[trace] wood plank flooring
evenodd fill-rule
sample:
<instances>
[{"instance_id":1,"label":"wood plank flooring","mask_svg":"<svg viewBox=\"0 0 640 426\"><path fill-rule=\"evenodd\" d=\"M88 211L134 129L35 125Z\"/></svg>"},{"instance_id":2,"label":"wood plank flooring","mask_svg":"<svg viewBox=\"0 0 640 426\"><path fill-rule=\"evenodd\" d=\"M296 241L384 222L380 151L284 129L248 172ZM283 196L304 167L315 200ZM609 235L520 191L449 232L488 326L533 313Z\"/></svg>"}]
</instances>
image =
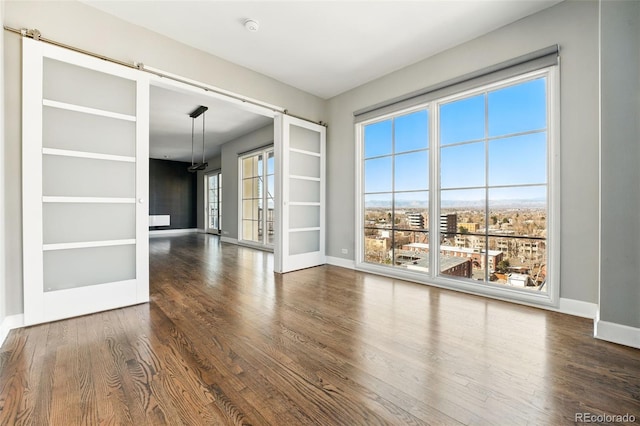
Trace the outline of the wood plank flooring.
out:
<instances>
[{"instance_id":1,"label":"wood plank flooring","mask_svg":"<svg viewBox=\"0 0 640 426\"><path fill-rule=\"evenodd\" d=\"M150 239L151 303L12 331L0 352L0 425L181 425L249 424L260 425L335 425L418 424L545 425L573 424L577 413L620 415L630 413L640 423L640 351L592 338L592 321L537 309L476 297L326 265L281 276L272 274L272 254L219 242L216 236L195 234Z\"/></svg>"}]
</instances>

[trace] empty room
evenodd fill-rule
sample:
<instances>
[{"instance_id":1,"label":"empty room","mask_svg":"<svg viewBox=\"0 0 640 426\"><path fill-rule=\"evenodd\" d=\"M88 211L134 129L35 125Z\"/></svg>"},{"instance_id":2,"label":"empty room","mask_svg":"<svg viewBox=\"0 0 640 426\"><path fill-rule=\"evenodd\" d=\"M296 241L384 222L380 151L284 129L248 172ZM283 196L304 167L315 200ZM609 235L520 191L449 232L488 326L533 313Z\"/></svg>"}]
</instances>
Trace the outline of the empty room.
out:
<instances>
[{"instance_id":1,"label":"empty room","mask_svg":"<svg viewBox=\"0 0 640 426\"><path fill-rule=\"evenodd\" d=\"M359 425L380 424L640 424L640 2L615 0L213 1L0 0L0 82L0 425L151 424Z\"/></svg>"}]
</instances>

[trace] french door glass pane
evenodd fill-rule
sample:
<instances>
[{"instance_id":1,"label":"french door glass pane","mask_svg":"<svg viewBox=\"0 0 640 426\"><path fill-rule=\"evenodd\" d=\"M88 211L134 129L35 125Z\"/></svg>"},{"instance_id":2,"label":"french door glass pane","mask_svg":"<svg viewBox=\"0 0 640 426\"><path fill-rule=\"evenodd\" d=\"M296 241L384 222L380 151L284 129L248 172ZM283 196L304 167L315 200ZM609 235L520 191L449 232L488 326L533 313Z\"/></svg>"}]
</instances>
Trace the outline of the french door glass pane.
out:
<instances>
[{"instance_id":1,"label":"french door glass pane","mask_svg":"<svg viewBox=\"0 0 640 426\"><path fill-rule=\"evenodd\" d=\"M289 234L289 255L294 255L319 251L320 249L320 231L318 230L311 231L291 232Z\"/></svg>"},{"instance_id":2,"label":"french door glass pane","mask_svg":"<svg viewBox=\"0 0 640 426\"><path fill-rule=\"evenodd\" d=\"M44 69L43 92L44 99L50 100L112 112L134 116L136 112L136 81L126 79L51 59L45 57L43 65Z\"/></svg>"},{"instance_id":3,"label":"french door glass pane","mask_svg":"<svg viewBox=\"0 0 640 426\"><path fill-rule=\"evenodd\" d=\"M44 260L44 292L134 279L136 278L136 260L135 245L123 245L121 246L114 246L48 251L43 252Z\"/></svg>"},{"instance_id":4,"label":"french door glass pane","mask_svg":"<svg viewBox=\"0 0 640 426\"><path fill-rule=\"evenodd\" d=\"M300 179L292 179L290 181L290 200L298 202L320 202L320 182Z\"/></svg>"},{"instance_id":5,"label":"french door glass pane","mask_svg":"<svg viewBox=\"0 0 640 426\"><path fill-rule=\"evenodd\" d=\"M275 165L273 151L263 151L240 160L242 164L242 210L240 214L242 219L242 231L241 236L242 240L263 244L272 244L274 236L274 221L273 214L274 210L273 187ZM221 175L218 175L218 200L221 201ZM218 213L222 212L219 207Z\"/></svg>"},{"instance_id":6,"label":"french door glass pane","mask_svg":"<svg viewBox=\"0 0 640 426\"><path fill-rule=\"evenodd\" d=\"M135 204L112 204L102 203L98 204L84 203L44 203L43 208L43 244L51 244L111 240L136 239L135 214Z\"/></svg>"},{"instance_id":7,"label":"french door glass pane","mask_svg":"<svg viewBox=\"0 0 640 426\"><path fill-rule=\"evenodd\" d=\"M114 197L131 198L135 197L135 179L136 167L135 163L59 156L53 155L43 155L43 196L106 197Z\"/></svg>"},{"instance_id":8,"label":"french door glass pane","mask_svg":"<svg viewBox=\"0 0 640 426\"><path fill-rule=\"evenodd\" d=\"M319 178L320 174L320 157L296 152L290 152L290 174L292 175Z\"/></svg>"},{"instance_id":9,"label":"french door glass pane","mask_svg":"<svg viewBox=\"0 0 640 426\"><path fill-rule=\"evenodd\" d=\"M320 206L292 205L290 208L290 229L302 228L320 227Z\"/></svg>"},{"instance_id":10,"label":"french door glass pane","mask_svg":"<svg viewBox=\"0 0 640 426\"><path fill-rule=\"evenodd\" d=\"M48 148L134 157L136 148L135 141L135 122L88 114L62 109L44 106L43 111L43 147ZM101 129L97 133L96 129Z\"/></svg>"},{"instance_id":11,"label":"french door glass pane","mask_svg":"<svg viewBox=\"0 0 640 426\"><path fill-rule=\"evenodd\" d=\"M298 126L292 125L290 128L290 148L302 150L316 153L320 153L320 135L318 132ZM270 154L270 159L273 159L273 153ZM273 168L271 168L271 173L273 173Z\"/></svg>"}]
</instances>

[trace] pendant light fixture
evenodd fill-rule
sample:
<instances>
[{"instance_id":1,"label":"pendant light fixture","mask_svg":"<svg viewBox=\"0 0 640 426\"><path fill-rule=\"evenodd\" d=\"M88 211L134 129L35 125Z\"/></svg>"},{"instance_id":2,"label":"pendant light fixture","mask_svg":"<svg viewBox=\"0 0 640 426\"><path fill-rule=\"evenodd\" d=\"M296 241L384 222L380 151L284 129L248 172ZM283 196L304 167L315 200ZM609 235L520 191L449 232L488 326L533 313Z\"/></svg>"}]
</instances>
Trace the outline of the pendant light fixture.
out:
<instances>
[{"instance_id":1,"label":"pendant light fixture","mask_svg":"<svg viewBox=\"0 0 640 426\"><path fill-rule=\"evenodd\" d=\"M192 112L188 115L192 118L192 129L191 133L192 145L192 160L190 168L188 166L188 171L193 173L199 170L203 170L207 168L208 164L205 160L205 113L209 108L205 106L199 106ZM195 120L198 116L202 115L202 163L194 163L194 136Z\"/></svg>"}]
</instances>

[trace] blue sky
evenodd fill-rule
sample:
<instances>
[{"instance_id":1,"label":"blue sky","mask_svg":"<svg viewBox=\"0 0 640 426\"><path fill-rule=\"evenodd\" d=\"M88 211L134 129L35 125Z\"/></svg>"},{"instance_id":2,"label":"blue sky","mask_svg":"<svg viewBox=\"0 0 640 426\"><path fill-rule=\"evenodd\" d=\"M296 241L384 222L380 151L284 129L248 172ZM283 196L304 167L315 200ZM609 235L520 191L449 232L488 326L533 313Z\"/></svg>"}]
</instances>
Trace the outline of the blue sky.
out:
<instances>
[{"instance_id":1,"label":"blue sky","mask_svg":"<svg viewBox=\"0 0 640 426\"><path fill-rule=\"evenodd\" d=\"M524 185L539 184L543 186L490 190L490 200L544 200L546 192L546 131L517 136L512 135L546 128L546 79L540 78L528 82L448 103L440 106L441 188L460 188L442 192L443 207L447 201L480 201L484 199L485 190L472 190L471 187L483 187L488 182L489 186L512 184ZM415 194L397 194L397 199L416 200L426 196L428 200L429 158L428 141L429 133L428 112L423 110L395 118L395 123L389 120L365 126L365 192L392 192L392 178L395 178L395 191L422 191ZM391 198L378 194L367 196L370 201ZM395 176L392 177L392 162L395 162ZM485 171L487 157L489 166L487 177ZM488 112L485 124L485 108ZM485 141L486 134L490 141Z\"/></svg>"}]
</instances>

